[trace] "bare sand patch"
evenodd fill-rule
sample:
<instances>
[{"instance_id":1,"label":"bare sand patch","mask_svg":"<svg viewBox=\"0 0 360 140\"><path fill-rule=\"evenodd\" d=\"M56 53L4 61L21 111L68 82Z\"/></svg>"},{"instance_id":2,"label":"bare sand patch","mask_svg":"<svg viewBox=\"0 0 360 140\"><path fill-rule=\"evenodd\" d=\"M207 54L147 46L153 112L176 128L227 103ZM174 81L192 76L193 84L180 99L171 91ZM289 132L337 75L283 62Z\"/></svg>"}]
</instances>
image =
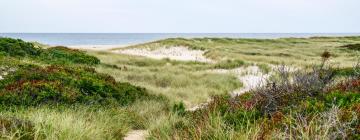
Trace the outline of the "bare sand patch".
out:
<instances>
[{"instance_id":1,"label":"bare sand patch","mask_svg":"<svg viewBox=\"0 0 360 140\"><path fill-rule=\"evenodd\" d=\"M210 72L221 73L230 73L235 75L243 85L243 87L239 89L235 90L230 93L233 97L234 96L240 95L255 88L259 86L264 86L262 85L266 84L266 80L270 77L270 73L266 74L262 72L260 68L257 66L251 66L247 67L242 67L229 70L221 69L210 70L212 71Z\"/></svg>"},{"instance_id":2,"label":"bare sand patch","mask_svg":"<svg viewBox=\"0 0 360 140\"><path fill-rule=\"evenodd\" d=\"M208 72L212 73L229 74L234 74L239 80L243 85L243 87L242 87L231 92L230 91L231 96L237 96L247 92L259 86L266 84L266 80L270 77L270 73L268 74L264 74L260 69L258 66L249 66L247 67L241 67L233 69L228 70L226 69L219 69L209 70ZM189 111L194 111L203 107L207 105L207 104L212 101L209 99L207 102L197 105L191 108L187 109Z\"/></svg>"},{"instance_id":3,"label":"bare sand patch","mask_svg":"<svg viewBox=\"0 0 360 140\"><path fill-rule=\"evenodd\" d=\"M148 131L146 130L134 130L130 131L125 137L124 140L145 140L148 135Z\"/></svg>"},{"instance_id":4,"label":"bare sand patch","mask_svg":"<svg viewBox=\"0 0 360 140\"><path fill-rule=\"evenodd\" d=\"M157 59L162 59L167 58L172 60L187 61L193 61L210 63L214 61L205 57L204 54L205 52L201 50L191 50L186 47L182 46L174 46L172 47L164 47L156 49L144 48L135 48L118 50L114 50L113 52L118 53L131 55L142 56Z\"/></svg>"}]
</instances>

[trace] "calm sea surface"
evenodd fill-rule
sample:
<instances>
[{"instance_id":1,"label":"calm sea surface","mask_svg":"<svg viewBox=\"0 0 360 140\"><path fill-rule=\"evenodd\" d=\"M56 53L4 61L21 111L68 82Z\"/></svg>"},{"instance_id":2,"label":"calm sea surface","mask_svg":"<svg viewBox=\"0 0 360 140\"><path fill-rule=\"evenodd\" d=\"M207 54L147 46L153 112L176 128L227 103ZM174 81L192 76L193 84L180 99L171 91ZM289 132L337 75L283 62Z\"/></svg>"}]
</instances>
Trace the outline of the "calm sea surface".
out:
<instances>
[{"instance_id":1,"label":"calm sea surface","mask_svg":"<svg viewBox=\"0 0 360 140\"><path fill-rule=\"evenodd\" d=\"M22 39L26 41L35 41L46 44L51 45L122 45L142 43L152 41L168 38L182 37L183 38L192 38L215 37L241 38L271 39L277 38L294 37L301 37L324 36L360 36L360 33L336 33L332 34L310 33L254 33L111 33L107 34L103 33L0 33L0 37L5 37L18 38Z\"/></svg>"}]
</instances>

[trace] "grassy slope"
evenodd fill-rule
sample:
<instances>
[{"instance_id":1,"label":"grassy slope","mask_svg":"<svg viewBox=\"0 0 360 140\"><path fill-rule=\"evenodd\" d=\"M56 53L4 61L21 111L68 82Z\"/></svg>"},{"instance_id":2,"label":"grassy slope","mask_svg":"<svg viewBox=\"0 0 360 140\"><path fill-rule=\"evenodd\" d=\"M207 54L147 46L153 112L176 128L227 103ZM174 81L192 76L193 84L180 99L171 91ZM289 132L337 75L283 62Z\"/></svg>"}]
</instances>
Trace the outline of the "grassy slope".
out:
<instances>
[{"instance_id":1,"label":"grassy slope","mask_svg":"<svg viewBox=\"0 0 360 140\"><path fill-rule=\"evenodd\" d=\"M163 94L176 101L183 100L187 105L191 105L206 101L209 95L223 94L240 87L236 80L230 76L224 76L217 74L209 74L204 71L215 68L231 68L241 65L255 63L265 69L267 64L278 64L295 65L301 67L310 66L321 61L320 55L325 49L334 54L331 60L336 66L347 67L352 66L356 60L357 52L347 50L338 46L360 42L360 37L338 38L312 38L308 39L296 38L289 38L269 40L257 39L237 39L215 38L182 39L180 38L168 39L127 47L130 48L143 48L145 47L154 49L165 46L187 46L193 49L201 49L206 51L206 56L213 59L218 60L218 64L208 64L189 62L180 62L164 60L155 60L146 58L101 52L90 52L90 54L98 57L103 62L110 65L115 65L119 67L128 67L127 71L114 68L101 66L97 68L98 71L111 74L118 80L126 81L138 85L145 87L154 93L159 94Z\"/></svg>"},{"instance_id":2,"label":"grassy slope","mask_svg":"<svg viewBox=\"0 0 360 140\"><path fill-rule=\"evenodd\" d=\"M85 98L95 96L112 100L109 95L116 93L121 93L115 96L126 100L128 97L120 97L119 95L134 94L134 92L126 89L133 87L131 84L120 87L118 82L114 82L111 77L93 71L89 73L78 68L89 66L89 71L94 66L99 63L99 60L80 51L63 48L62 47L46 49L40 49L20 40L4 39L0 39L0 74L4 79L0 80L1 89L0 120L0 138L5 139L115 139L121 139L131 129L143 129L147 128L152 124L148 122L155 122L167 113L169 109L166 99L155 100L141 99L136 99L130 102L126 105L114 104L110 102L103 104L97 104L98 99ZM118 88L120 92L112 90L110 94L105 92L112 88ZM90 99L86 102L78 102L83 99ZM70 98L73 102L62 102Z\"/></svg>"},{"instance_id":3,"label":"grassy slope","mask_svg":"<svg viewBox=\"0 0 360 140\"><path fill-rule=\"evenodd\" d=\"M35 123L36 136L43 137L50 139L61 139L74 138L85 139L89 138L96 139L117 139L123 137L129 129L152 129L151 134L153 138L163 138L167 139L176 138L182 134L174 135L168 133L184 131L173 131L194 125L191 119L174 114L169 114L168 106L162 102L149 100L151 101L140 101L128 106L116 108L94 108L87 106L77 105L69 107L53 106L43 106L27 108L17 108L2 110L0 114L3 118L10 118L14 117L24 120L28 120ZM206 70L214 68L214 64L190 63L165 60L154 60L141 57L137 57L100 52L89 52L89 54L96 56L104 63L95 67L98 72L110 74L117 80L126 82L147 88L152 93L165 95L173 101L179 101L181 100L190 105L202 102L207 99L209 95L215 95L227 93L232 90L241 86L233 75L208 74ZM334 61L341 62L341 66L350 66L354 64L355 60L356 52L343 50L337 46L341 45L360 42L360 38L317 38L315 39L281 39L275 40L229 39L169 39L139 46L137 47L146 47L149 45L155 48L164 45L168 46L179 45L191 46L194 49L202 49L207 50L206 56L217 60L228 59L244 60L247 63L270 63L275 64L280 63L293 64L301 66L314 64L316 62L321 61L319 55L326 49L335 54ZM204 134L207 133L209 139L222 138L241 138L248 139L256 137L263 126L261 121L253 125L247 127L244 132L229 128L221 114L210 114L211 118L205 121L211 125L205 124ZM22 59L21 62L39 65L48 65L31 59ZM288 115L291 125L295 124L296 119ZM8 138L14 138L16 132L4 136ZM316 127L322 130L322 124L313 126ZM195 130L193 134L198 134Z\"/></svg>"},{"instance_id":4,"label":"grassy slope","mask_svg":"<svg viewBox=\"0 0 360 140\"><path fill-rule=\"evenodd\" d=\"M96 56L104 63L108 65L101 65L97 67L97 71L109 74L115 77L116 80L129 82L136 85L144 87L154 94L163 94L173 101L183 101L189 106L198 104L206 101L209 97L213 95L226 94L235 89L241 87L241 85L235 77L231 75L215 74L207 72L205 70L213 68L213 65L191 62L184 62L165 60L155 60L142 57L137 57L101 52L90 52L89 54ZM111 66L109 65L115 65L117 67Z\"/></svg>"},{"instance_id":5,"label":"grassy slope","mask_svg":"<svg viewBox=\"0 0 360 140\"><path fill-rule=\"evenodd\" d=\"M338 100L333 100L333 94L325 95L329 99L327 107L324 107L323 97L310 97L310 100L296 99L302 103L298 107L311 114L305 114L301 111L288 114L280 112L280 115L276 116L266 117L250 111L236 110L237 104L228 106L228 104L232 104L234 100L230 99L229 101L218 100L214 100L215 108L221 108L210 111L206 109L197 113L189 113L185 116L177 114L170 115L168 119L157 125L151 126L151 138L156 139L266 139L277 138L284 139L289 138L326 139L332 137L338 137L345 136L355 138L358 136L347 132L360 123L356 117L356 108L359 102L359 98L353 94L340 92L337 96ZM334 38L286 39L266 40L244 39L168 39L129 47L148 47L154 49L165 46L187 46L193 49L201 49L207 51L206 56L219 61L219 63L223 63L227 59L242 60L247 63L274 64L283 64L304 67L320 63L322 59L320 56L325 50L331 52L332 56L330 62L336 66L345 67L349 67L354 65L358 59L359 52L345 49L339 46L350 44L359 43L360 37L338 38ZM344 112L347 112L353 115L345 116L350 118L355 116L354 120L344 120ZM338 104L331 104L339 102L352 107L339 107ZM124 64L124 62L118 61L114 63L108 60L109 64ZM320 101L312 101L311 98L320 98ZM226 113L222 114L220 109L225 109ZM214 68L206 66L202 68L209 69ZM346 131L343 135L339 134L341 131ZM291 106L298 106L297 102ZM305 122L301 119L310 120ZM126 62L133 62L133 60L129 60ZM305 130L301 129L304 127L308 128ZM151 67L141 67L147 69ZM135 83L138 81L129 81ZM351 99L351 103L347 102ZM142 83L146 85L149 83ZM316 111L312 110L314 107Z\"/></svg>"},{"instance_id":6,"label":"grassy slope","mask_svg":"<svg viewBox=\"0 0 360 140\"><path fill-rule=\"evenodd\" d=\"M349 44L360 43L360 37L315 37L313 38L293 38L271 39L241 39L219 38L205 38L185 39L179 38L167 39L139 45L131 46L129 47L145 47L154 48L166 46L187 46L193 49L201 49L206 51L206 57L216 60L231 59L243 60L243 61L247 62L279 64L284 63L288 65L307 66L320 62L321 60L318 56L325 50L327 50L334 54L332 61L340 66L345 67L352 66L353 62L356 61L356 56L360 55L354 51L349 51L338 46Z\"/></svg>"}]
</instances>

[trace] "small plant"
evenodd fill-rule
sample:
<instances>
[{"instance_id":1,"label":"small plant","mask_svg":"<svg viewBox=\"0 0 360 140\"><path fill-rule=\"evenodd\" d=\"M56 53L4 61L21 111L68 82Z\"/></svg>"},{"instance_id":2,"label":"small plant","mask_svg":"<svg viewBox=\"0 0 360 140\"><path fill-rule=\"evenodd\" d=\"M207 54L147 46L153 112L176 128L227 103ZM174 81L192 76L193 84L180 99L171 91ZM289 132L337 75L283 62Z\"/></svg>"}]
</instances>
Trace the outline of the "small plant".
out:
<instances>
[{"instance_id":1,"label":"small plant","mask_svg":"<svg viewBox=\"0 0 360 140\"><path fill-rule=\"evenodd\" d=\"M179 103L174 104L172 110L172 112L176 114L181 116L185 115L186 112L184 103L183 102L179 102Z\"/></svg>"},{"instance_id":2,"label":"small plant","mask_svg":"<svg viewBox=\"0 0 360 140\"><path fill-rule=\"evenodd\" d=\"M321 54L322 62L320 68L321 66L320 70L321 69L325 66L326 63L330 58L332 56L330 52L326 50Z\"/></svg>"}]
</instances>

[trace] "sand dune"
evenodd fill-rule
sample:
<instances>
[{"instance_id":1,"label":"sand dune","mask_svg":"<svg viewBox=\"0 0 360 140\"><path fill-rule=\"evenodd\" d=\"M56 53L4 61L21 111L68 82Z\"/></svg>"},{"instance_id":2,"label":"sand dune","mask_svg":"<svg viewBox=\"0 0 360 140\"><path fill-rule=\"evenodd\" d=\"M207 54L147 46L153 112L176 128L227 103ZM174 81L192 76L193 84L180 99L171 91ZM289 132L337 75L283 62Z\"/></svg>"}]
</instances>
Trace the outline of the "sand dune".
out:
<instances>
[{"instance_id":1,"label":"sand dune","mask_svg":"<svg viewBox=\"0 0 360 140\"><path fill-rule=\"evenodd\" d=\"M193 61L210 63L214 61L205 57L204 54L205 52L201 50L191 50L186 47L182 46L175 46L171 47L165 47L152 50L149 48L132 48L130 49L116 50L112 52L131 55L143 56L151 58L158 59L168 58L172 60L187 61Z\"/></svg>"}]
</instances>

